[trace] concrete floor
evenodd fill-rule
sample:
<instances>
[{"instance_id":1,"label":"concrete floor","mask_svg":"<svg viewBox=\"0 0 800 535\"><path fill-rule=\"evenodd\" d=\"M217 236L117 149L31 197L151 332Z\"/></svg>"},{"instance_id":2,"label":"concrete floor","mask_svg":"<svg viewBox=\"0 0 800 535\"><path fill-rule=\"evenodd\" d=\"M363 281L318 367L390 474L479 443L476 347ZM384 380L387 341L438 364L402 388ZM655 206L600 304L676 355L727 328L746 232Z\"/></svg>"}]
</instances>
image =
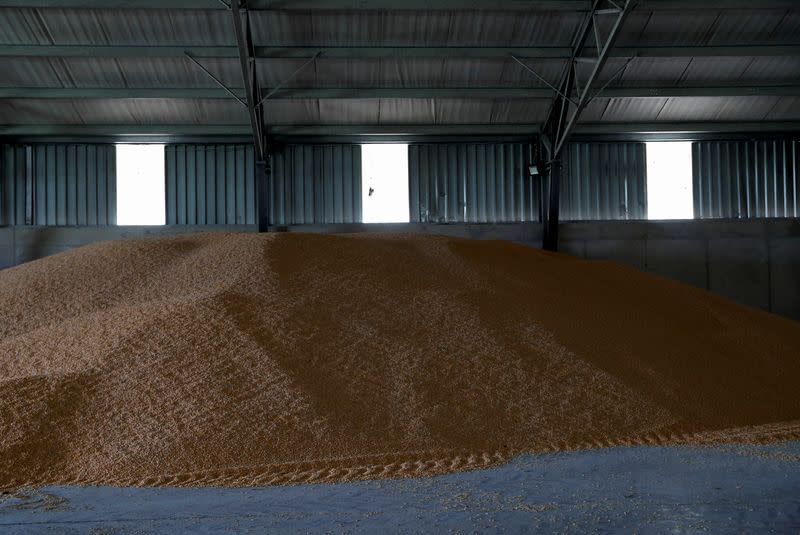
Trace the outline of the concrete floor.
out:
<instances>
[{"instance_id":1,"label":"concrete floor","mask_svg":"<svg viewBox=\"0 0 800 535\"><path fill-rule=\"evenodd\" d=\"M536 456L526 455L498 468L422 479L238 489L152 489L92 487L51 487L0 497L0 533L5 535L41 533L78 534L137 534L313 532L352 533L401 532L407 533L542 532L585 533L800 533L800 441L767 446L732 446L705 448L632 447Z\"/></svg>"}]
</instances>

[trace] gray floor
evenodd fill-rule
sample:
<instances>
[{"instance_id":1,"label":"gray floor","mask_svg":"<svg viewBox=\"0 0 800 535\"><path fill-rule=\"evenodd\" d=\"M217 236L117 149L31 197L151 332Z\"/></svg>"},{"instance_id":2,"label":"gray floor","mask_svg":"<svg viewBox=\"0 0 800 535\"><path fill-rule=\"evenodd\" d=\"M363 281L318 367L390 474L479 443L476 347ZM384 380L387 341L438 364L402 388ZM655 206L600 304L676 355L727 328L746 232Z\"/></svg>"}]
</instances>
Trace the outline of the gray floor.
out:
<instances>
[{"instance_id":1,"label":"gray floor","mask_svg":"<svg viewBox=\"0 0 800 535\"><path fill-rule=\"evenodd\" d=\"M484 532L651 533L800 533L800 441L768 446L730 446L711 448L632 447L537 456L523 456L502 467L432 478L338 484L236 489L149 489L93 487L51 487L0 498L0 531L3 535L39 533L126 534L323 532L340 533L406 532L465 533Z\"/></svg>"}]
</instances>

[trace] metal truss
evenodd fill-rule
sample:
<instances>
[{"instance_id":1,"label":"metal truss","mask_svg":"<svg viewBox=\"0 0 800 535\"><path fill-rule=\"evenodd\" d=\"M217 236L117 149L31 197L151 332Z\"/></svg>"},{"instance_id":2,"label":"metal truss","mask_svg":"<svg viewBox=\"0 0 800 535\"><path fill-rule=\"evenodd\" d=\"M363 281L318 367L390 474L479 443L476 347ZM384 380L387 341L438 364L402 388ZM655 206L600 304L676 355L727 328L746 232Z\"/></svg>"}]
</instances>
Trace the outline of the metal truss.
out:
<instances>
[{"instance_id":1,"label":"metal truss","mask_svg":"<svg viewBox=\"0 0 800 535\"><path fill-rule=\"evenodd\" d=\"M264 120L263 101L256 71L256 60L248 12L244 11L244 24L242 14L242 0L231 0L230 8L233 20L234 33L236 38L250 125L254 142L256 158L256 178L258 226L259 232L268 232L270 207L269 184L272 172Z\"/></svg>"},{"instance_id":2,"label":"metal truss","mask_svg":"<svg viewBox=\"0 0 800 535\"><path fill-rule=\"evenodd\" d=\"M571 55L542 131L542 147L547 156L549 171L547 185L547 201L543 211L543 247L548 250L558 250L558 225L560 196L561 154L566 142L572 133L581 114L590 101L599 91L595 86L621 28L633 5L632 0L594 0L590 10L575 36ZM585 54L588 42L593 39L596 56L592 57ZM588 76L580 80L581 65L586 65L590 68Z\"/></svg>"}]
</instances>

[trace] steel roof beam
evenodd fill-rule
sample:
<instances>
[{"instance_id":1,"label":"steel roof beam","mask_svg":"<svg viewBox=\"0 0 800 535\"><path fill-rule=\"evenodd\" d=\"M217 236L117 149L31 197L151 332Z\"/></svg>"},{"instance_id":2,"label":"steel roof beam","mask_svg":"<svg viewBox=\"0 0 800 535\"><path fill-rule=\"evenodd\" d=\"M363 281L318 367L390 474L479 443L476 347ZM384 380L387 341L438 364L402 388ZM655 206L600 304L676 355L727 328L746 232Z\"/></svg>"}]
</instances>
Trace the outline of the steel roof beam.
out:
<instances>
[{"instance_id":1,"label":"steel roof beam","mask_svg":"<svg viewBox=\"0 0 800 535\"><path fill-rule=\"evenodd\" d=\"M260 100L259 88L256 81L254 64L251 57L252 45L250 39L249 26L243 26L239 0L231 0L231 11L233 23L244 86L245 99L253 135L257 161L263 161L266 152L265 139L263 133L263 118L257 106Z\"/></svg>"},{"instance_id":2,"label":"steel roof beam","mask_svg":"<svg viewBox=\"0 0 800 535\"><path fill-rule=\"evenodd\" d=\"M493 87L476 87L438 88L283 88L270 95L270 100L281 99L378 99L399 98L413 99L446 98L526 99L551 99L555 93L547 87L532 88L518 87L501 88ZM35 99L232 99L226 90L217 87L203 88L50 88L35 87L31 88L0 88L0 98ZM609 87L598 93L597 98L683 97L792 96L800 96L800 84L781 85L757 85L739 86L733 85L665 87ZM241 98L245 96L245 90L232 87L231 92ZM267 87L263 92L272 93Z\"/></svg>"},{"instance_id":3,"label":"steel roof beam","mask_svg":"<svg viewBox=\"0 0 800 535\"><path fill-rule=\"evenodd\" d=\"M269 228L269 182L271 171L270 158L265 124L261 90L258 80L257 65L252 37L249 11L245 10L245 0L230 0L230 5L242 76L248 116L252 132L256 158L255 166L256 172L256 209L259 232L267 232ZM220 81L215 78L217 82L227 93L235 94Z\"/></svg>"},{"instance_id":4,"label":"steel roof beam","mask_svg":"<svg viewBox=\"0 0 800 535\"><path fill-rule=\"evenodd\" d=\"M0 136L12 137L27 136L162 136L178 135L241 136L251 134L249 123L231 125L201 125L195 124L173 125L142 125L130 124L84 125L0 125ZM332 125L274 125L268 128L270 135L415 135L462 135L491 134L528 135L538 129L538 125L530 124L480 124L416 125L412 124L392 125Z\"/></svg>"},{"instance_id":5,"label":"steel roof beam","mask_svg":"<svg viewBox=\"0 0 800 535\"><path fill-rule=\"evenodd\" d=\"M281 47L255 46L255 57L262 59L294 58L299 59L311 58L318 52L322 58L506 58L513 56L524 58L557 59L570 59L572 51L569 47L421 47L409 46L391 47L371 46L349 47ZM13 57L75 57L156 58L183 57L187 54L199 58L238 58L238 48L231 46L140 46L118 45L104 46L80 45L0 45L0 56ZM671 58L678 57L763 57L800 56L800 45L762 45L673 46L617 47L608 52L609 57ZM595 48L586 48L582 54L587 57L597 57Z\"/></svg>"},{"instance_id":6,"label":"steel roof beam","mask_svg":"<svg viewBox=\"0 0 800 535\"><path fill-rule=\"evenodd\" d=\"M588 10L589 0L402 0L294 0L290 3L283 0L248 0L247 10L299 9L374 10L443 9L448 10L516 10L575 11ZM134 8L205 9L221 10L226 8L217 0L0 0L0 7L73 8Z\"/></svg>"},{"instance_id":7,"label":"steel roof beam","mask_svg":"<svg viewBox=\"0 0 800 535\"><path fill-rule=\"evenodd\" d=\"M800 96L800 85L793 85L750 85L746 86L730 85L697 85L673 87L609 87L600 91L595 98L627 98L650 97L729 97L752 96Z\"/></svg>"},{"instance_id":8,"label":"steel roof beam","mask_svg":"<svg viewBox=\"0 0 800 535\"><path fill-rule=\"evenodd\" d=\"M93 58L111 57L116 58L153 58L184 57L187 53L193 57L206 58L238 58L238 48L234 46L159 46L137 45L10 45L2 44L0 48L0 56L13 57L70 57Z\"/></svg>"},{"instance_id":9,"label":"steel roof beam","mask_svg":"<svg viewBox=\"0 0 800 535\"><path fill-rule=\"evenodd\" d=\"M635 122L629 123L583 123L576 126L574 133L586 136L597 134L646 134L669 133L758 133L763 134L773 132L800 132L800 121L759 121L751 122L726 121L724 122L659 122L639 123Z\"/></svg>"},{"instance_id":10,"label":"steel roof beam","mask_svg":"<svg viewBox=\"0 0 800 535\"><path fill-rule=\"evenodd\" d=\"M542 145L548 157L547 203L543 205L543 249L555 251L558 249L558 232L560 197L561 152L580 118L583 111L599 92L594 86L599 80L623 24L636 2L632 0L625 0L619 4L611 0L593 0L591 10L587 15L573 38L573 52L564 72L546 119L542 127ZM591 70L584 80L579 79L578 65L582 60L591 64ZM597 54L593 59L585 55L590 36L593 37ZM613 21L608 29L601 29L599 19L604 17L612 18ZM611 80L607 80L599 89L604 90Z\"/></svg>"},{"instance_id":11,"label":"steel roof beam","mask_svg":"<svg viewBox=\"0 0 800 535\"><path fill-rule=\"evenodd\" d=\"M0 136L121 136L198 135L220 136L227 135L253 137L249 124L214 125L202 124L188 124L178 125L170 124L158 125L124 124L35 124L28 125L17 124L13 125L0 125Z\"/></svg>"},{"instance_id":12,"label":"steel roof beam","mask_svg":"<svg viewBox=\"0 0 800 535\"><path fill-rule=\"evenodd\" d=\"M433 9L446 10L533 11L588 11L591 7L590 0L368 0L294 0L290 2L283 0L249 0L247 6L248 10L275 9L307 10L311 9L330 10L418 10ZM221 10L226 9L219 0L0 0L0 7L45 8L100 8L133 9L141 8L154 9L200 9ZM795 0L640 0L636 8L640 11L680 10L761 9L792 9L798 7Z\"/></svg>"},{"instance_id":13,"label":"steel roof beam","mask_svg":"<svg viewBox=\"0 0 800 535\"><path fill-rule=\"evenodd\" d=\"M608 57L616 57L662 58L695 57L743 57L796 56L800 55L800 45L786 45L754 44L752 45L723 45L701 46L639 46L635 47L623 46L617 46L609 51ZM589 47L587 55L596 55L596 50Z\"/></svg>"},{"instance_id":14,"label":"steel roof beam","mask_svg":"<svg viewBox=\"0 0 800 535\"><path fill-rule=\"evenodd\" d=\"M251 134L249 124L229 125L129 125L118 124L114 125L0 125L0 137L43 136L113 136L129 138L133 142L138 135L145 139L161 136L229 136L240 138ZM529 135L537 129L538 125L528 124L487 124L427 125L276 125L269 128L271 136L319 136L323 135L374 136L462 135Z\"/></svg>"},{"instance_id":15,"label":"steel roof beam","mask_svg":"<svg viewBox=\"0 0 800 535\"><path fill-rule=\"evenodd\" d=\"M152 136L233 136L243 139L251 135L250 124L245 123L229 125L168 124L162 125L115 124L92 125L74 124L0 125L0 137L37 136L70 136L75 138L89 136L114 136L131 138ZM539 132L539 125L528 124L372 125L274 125L269 128L270 135L283 136L367 135L371 136L426 135L527 135ZM583 136L617 134L700 133L741 133L800 132L800 121L779 121L745 122L732 121L728 122L668 122L634 123L584 123L576 125L574 133Z\"/></svg>"}]
</instances>

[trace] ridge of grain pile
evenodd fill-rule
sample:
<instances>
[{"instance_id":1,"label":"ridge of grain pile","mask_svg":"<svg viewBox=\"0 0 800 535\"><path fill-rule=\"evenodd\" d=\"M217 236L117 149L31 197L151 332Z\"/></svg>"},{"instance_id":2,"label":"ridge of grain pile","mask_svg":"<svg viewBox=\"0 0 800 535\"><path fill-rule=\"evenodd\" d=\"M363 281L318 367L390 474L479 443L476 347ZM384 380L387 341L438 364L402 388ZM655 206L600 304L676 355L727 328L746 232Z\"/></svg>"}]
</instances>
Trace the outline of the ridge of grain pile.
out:
<instances>
[{"instance_id":1,"label":"ridge of grain pile","mask_svg":"<svg viewBox=\"0 0 800 535\"><path fill-rule=\"evenodd\" d=\"M65 483L132 485L251 485L423 475L490 465L520 453L622 444L769 441L800 436L800 323L735 304L700 290L607 262L589 262L500 241L476 241L430 236L384 235L327 236L284 234L204 234L95 244L0 272L0 487Z\"/></svg>"}]
</instances>

